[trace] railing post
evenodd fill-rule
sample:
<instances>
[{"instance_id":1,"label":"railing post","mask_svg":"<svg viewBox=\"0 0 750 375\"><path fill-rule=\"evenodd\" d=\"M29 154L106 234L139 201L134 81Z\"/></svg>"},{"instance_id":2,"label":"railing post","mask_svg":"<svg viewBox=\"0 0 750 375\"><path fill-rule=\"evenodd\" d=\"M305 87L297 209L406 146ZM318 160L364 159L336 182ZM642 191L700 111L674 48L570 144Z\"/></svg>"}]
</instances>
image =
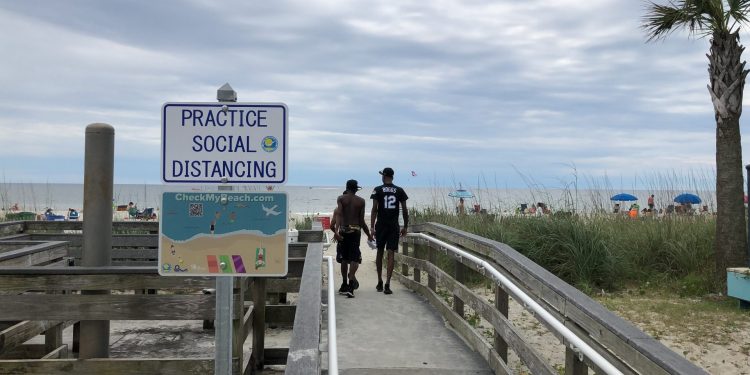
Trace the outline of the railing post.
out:
<instances>
[{"instance_id":1,"label":"railing post","mask_svg":"<svg viewBox=\"0 0 750 375\"><path fill-rule=\"evenodd\" d=\"M428 262L434 266L436 263L436 252L434 248L428 244L426 246L428 253ZM428 288L434 292L436 291L436 280L434 276L428 274Z\"/></svg>"},{"instance_id":2,"label":"railing post","mask_svg":"<svg viewBox=\"0 0 750 375\"><path fill-rule=\"evenodd\" d=\"M509 295L500 285L496 285L495 290L495 307L507 320L509 311ZM508 357L508 345L496 329L494 335L494 349L507 365Z\"/></svg>"},{"instance_id":3,"label":"railing post","mask_svg":"<svg viewBox=\"0 0 750 375\"><path fill-rule=\"evenodd\" d=\"M454 276L455 280L459 283L464 284L466 280L466 267L458 259L454 259ZM459 316L464 317L464 303L458 296L454 294L453 297L453 309Z\"/></svg>"},{"instance_id":4,"label":"railing post","mask_svg":"<svg viewBox=\"0 0 750 375\"><path fill-rule=\"evenodd\" d=\"M266 278L254 278L252 286L253 304L254 308L253 321L253 338L252 351L250 361L250 365L255 369L262 370L264 366L264 347L265 329L266 285Z\"/></svg>"},{"instance_id":5,"label":"railing post","mask_svg":"<svg viewBox=\"0 0 750 375\"><path fill-rule=\"evenodd\" d=\"M413 240L412 241L412 246L414 250L413 253L414 251L413 257L416 259L424 259L423 245ZM414 271L413 269L414 274L413 278L415 282L421 283L421 271L418 267L414 267Z\"/></svg>"},{"instance_id":6,"label":"railing post","mask_svg":"<svg viewBox=\"0 0 750 375\"><path fill-rule=\"evenodd\" d=\"M50 328L45 331L45 352L48 353L56 349L62 345L63 332L64 324L60 323ZM58 292L52 291L47 294L61 294Z\"/></svg>"},{"instance_id":7,"label":"railing post","mask_svg":"<svg viewBox=\"0 0 750 375\"><path fill-rule=\"evenodd\" d=\"M585 363L579 359L579 354L573 351L570 347L566 346L566 354L565 371L565 375L588 375L588 369Z\"/></svg>"},{"instance_id":8,"label":"railing post","mask_svg":"<svg viewBox=\"0 0 750 375\"><path fill-rule=\"evenodd\" d=\"M406 257L410 256L409 255L409 242L403 242L402 251L403 249L403 255ZM402 275L407 276L408 276L408 273L409 269L408 264L404 262L401 266L402 270L401 271Z\"/></svg>"}]
</instances>

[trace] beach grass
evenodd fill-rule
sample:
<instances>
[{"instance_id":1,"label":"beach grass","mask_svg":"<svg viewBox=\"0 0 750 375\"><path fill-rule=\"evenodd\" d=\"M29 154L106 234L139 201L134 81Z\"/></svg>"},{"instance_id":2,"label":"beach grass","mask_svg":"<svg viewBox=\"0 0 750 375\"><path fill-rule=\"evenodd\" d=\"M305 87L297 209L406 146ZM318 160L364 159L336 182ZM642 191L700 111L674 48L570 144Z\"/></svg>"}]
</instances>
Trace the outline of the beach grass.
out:
<instances>
[{"instance_id":1,"label":"beach grass","mask_svg":"<svg viewBox=\"0 0 750 375\"><path fill-rule=\"evenodd\" d=\"M457 215L440 210L426 209L412 212L414 222L435 222L443 224L507 244L567 282L587 293L603 290L614 291L638 285L661 286L667 288L676 288L680 295L700 295L719 290L713 279L713 245L715 230L715 220L710 216L632 219L617 215L594 215L588 216L566 215L550 215L542 217L531 217L520 215L501 217L490 215ZM441 266L448 267L447 260L440 259Z\"/></svg>"}]
</instances>

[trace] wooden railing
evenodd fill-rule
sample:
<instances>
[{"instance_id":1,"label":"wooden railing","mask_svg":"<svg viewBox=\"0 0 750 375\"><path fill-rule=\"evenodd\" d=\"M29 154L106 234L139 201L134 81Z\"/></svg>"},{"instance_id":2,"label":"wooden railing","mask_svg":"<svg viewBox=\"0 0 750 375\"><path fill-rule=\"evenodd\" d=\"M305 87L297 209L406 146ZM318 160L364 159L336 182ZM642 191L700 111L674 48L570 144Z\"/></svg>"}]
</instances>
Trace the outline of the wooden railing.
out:
<instances>
[{"instance_id":1,"label":"wooden railing","mask_svg":"<svg viewBox=\"0 0 750 375\"><path fill-rule=\"evenodd\" d=\"M642 331L617 316L598 303L530 260L507 245L439 224L429 223L411 226L413 232L424 233L465 250L485 260L557 319L622 373L650 375L671 374L677 375L706 374L705 371L663 345ZM486 270L474 263L450 252L444 253L452 259L451 273L447 273L437 266L437 257L440 247L418 239L407 237L402 254L396 254L396 261L402 264L402 273L393 273L403 284L426 297L475 350L481 354L497 374L513 374L507 364L508 349L513 350L533 374L557 374L554 368L531 346L523 340L523 336L508 319L509 296L505 288L496 285L494 303L490 304L464 285L469 271L487 276ZM591 361L584 357L558 334L556 335L566 349L565 374L588 374L588 367L599 373L604 372ZM470 307L494 327L494 340L490 344L464 318L464 305ZM437 293L438 284L453 295L452 306L445 302ZM421 278L422 270L428 274L426 286ZM408 277L411 266L413 279Z\"/></svg>"},{"instance_id":2,"label":"wooden railing","mask_svg":"<svg viewBox=\"0 0 750 375\"><path fill-rule=\"evenodd\" d=\"M160 277L156 269L158 222L113 222L112 260L115 265L108 267L85 267L71 266L81 254L81 222L13 222L0 224L0 263L0 267L0 357L13 358L22 347L26 352L20 357L37 359L0 359L0 374L38 374L61 373L91 374L118 373L204 374L213 372L213 358L123 358L80 360L70 357L67 346L62 344L62 331L66 326L85 320L213 320L215 316L215 296L201 291L215 287L215 279L206 277ZM233 337L233 374L251 373L267 365L285 364L289 353L288 348L264 348L265 326L292 326L298 306L287 304L286 294L300 291L302 306L312 306L307 302L314 293L300 290L303 269L308 261L320 272L322 231L301 231L299 241L319 242L314 244L298 243L289 245L289 274L283 278L236 278L234 286ZM244 369L243 344L252 333L253 351ZM40 333L45 333L45 343L41 348L23 344ZM79 293L88 290L118 291L108 295L91 295ZM78 351L77 335L74 331L73 353ZM318 282L318 310L320 310L320 282ZM303 307L304 316L313 314ZM53 256L66 262L52 261ZM17 267L3 267L10 263Z\"/></svg>"},{"instance_id":3,"label":"wooden railing","mask_svg":"<svg viewBox=\"0 0 750 375\"><path fill-rule=\"evenodd\" d=\"M321 307L322 267L322 243L309 244L304 266L299 293L293 331L286 363L286 374L298 375L320 374L321 370L320 357Z\"/></svg>"}]
</instances>

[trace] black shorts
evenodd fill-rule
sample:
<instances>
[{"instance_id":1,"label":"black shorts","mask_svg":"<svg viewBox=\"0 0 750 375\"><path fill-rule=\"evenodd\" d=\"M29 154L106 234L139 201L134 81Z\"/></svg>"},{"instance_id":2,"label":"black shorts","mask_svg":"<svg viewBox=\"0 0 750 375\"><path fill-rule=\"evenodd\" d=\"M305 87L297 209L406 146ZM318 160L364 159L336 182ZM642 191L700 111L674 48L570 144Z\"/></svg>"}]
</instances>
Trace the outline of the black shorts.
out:
<instances>
[{"instance_id":1,"label":"black shorts","mask_svg":"<svg viewBox=\"0 0 750 375\"><path fill-rule=\"evenodd\" d=\"M348 233L342 232L338 233L343 237L337 244L337 255L336 259L338 263L348 263L355 262L361 264L362 260L360 248L361 231L355 231Z\"/></svg>"},{"instance_id":2,"label":"black shorts","mask_svg":"<svg viewBox=\"0 0 750 375\"><path fill-rule=\"evenodd\" d=\"M398 248L399 241L400 235L400 226L397 224L394 225L390 224L386 225L382 225L376 224L376 241L378 250L382 250L385 249L395 251L397 252Z\"/></svg>"}]
</instances>

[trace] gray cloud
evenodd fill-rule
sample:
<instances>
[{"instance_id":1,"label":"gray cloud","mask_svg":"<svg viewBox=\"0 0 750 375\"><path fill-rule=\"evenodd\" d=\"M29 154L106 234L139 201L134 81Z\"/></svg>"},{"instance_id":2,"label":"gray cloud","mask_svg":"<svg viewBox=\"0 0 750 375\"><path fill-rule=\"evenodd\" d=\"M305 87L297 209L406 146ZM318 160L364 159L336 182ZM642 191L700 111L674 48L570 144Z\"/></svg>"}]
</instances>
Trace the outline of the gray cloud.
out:
<instances>
[{"instance_id":1,"label":"gray cloud","mask_svg":"<svg viewBox=\"0 0 750 375\"><path fill-rule=\"evenodd\" d=\"M128 165L116 176L122 182L159 182L160 107L166 101L214 101L216 88L228 80L238 92L241 101L285 102L290 108L291 184L332 184L330 179L378 170L386 164L427 175L473 181L480 175L499 175L502 183L521 184L514 168L559 180L560 164L575 164L585 172L633 175L644 168L707 168L713 164L713 112L705 87L707 42L676 33L669 41L647 44L639 23L643 10L641 2L564 0L556 1L399 1L330 1L219 2L197 1L29 1L0 3L0 85L0 130L11 144L0 149L1 168L9 180L70 179L74 172L56 175L54 156L64 148L67 156L81 161L84 126L92 122L108 122L116 126L118 165ZM22 170L17 160L30 156L50 160ZM376 183L378 175L371 175L363 183Z\"/></svg>"}]
</instances>

